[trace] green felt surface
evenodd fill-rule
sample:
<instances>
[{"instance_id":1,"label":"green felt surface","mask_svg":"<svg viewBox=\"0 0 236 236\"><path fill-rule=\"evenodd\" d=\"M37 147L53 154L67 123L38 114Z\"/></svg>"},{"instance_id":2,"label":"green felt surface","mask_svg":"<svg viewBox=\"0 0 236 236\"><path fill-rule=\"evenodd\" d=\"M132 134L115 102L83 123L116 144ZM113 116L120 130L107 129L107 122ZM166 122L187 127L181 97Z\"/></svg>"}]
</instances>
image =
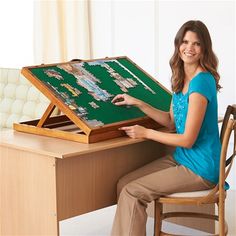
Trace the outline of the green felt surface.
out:
<instances>
[{"instance_id":1,"label":"green felt surface","mask_svg":"<svg viewBox=\"0 0 236 236\"><path fill-rule=\"evenodd\" d=\"M56 97L68 105L68 109L72 109L77 117L78 116L91 127L115 123L145 116L138 108L122 106L119 107L111 103L112 98L117 94L125 92L144 101L161 110L168 111L171 100L171 95L156 82L153 80L128 59L124 57L125 58L99 60L94 62L69 62L73 67L77 67L85 76L83 77L76 76L67 72L56 65L31 68L30 70L34 77L46 85ZM108 68L120 78L125 84L128 77L137 84L132 87L127 89L127 91L122 91L120 86L115 83L115 78L108 72ZM98 94L110 95L106 97L106 101L100 100L91 95L88 88L82 87L78 81L82 81L87 86L91 85ZM84 70L93 76L100 81L91 82L91 78L86 80ZM46 72L50 70L59 75L60 79L57 79L53 76L49 76ZM77 89L73 91L68 90L67 85ZM90 102L94 102L97 108L91 106ZM81 109L85 109L86 113L81 112ZM69 108L70 104L74 106L73 108ZM77 96L76 93L80 93Z\"/></svg>"}]
</instances>

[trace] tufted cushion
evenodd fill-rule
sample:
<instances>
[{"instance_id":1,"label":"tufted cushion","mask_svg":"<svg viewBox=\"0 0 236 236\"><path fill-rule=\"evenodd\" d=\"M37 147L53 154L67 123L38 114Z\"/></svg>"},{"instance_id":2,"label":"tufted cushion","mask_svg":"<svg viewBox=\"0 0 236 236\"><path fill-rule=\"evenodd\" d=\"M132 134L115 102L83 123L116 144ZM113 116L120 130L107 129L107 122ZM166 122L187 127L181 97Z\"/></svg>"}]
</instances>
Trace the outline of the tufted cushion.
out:
<instances>
[{"instance_id":1,"label":"tufted cushion","mask_svg":"<svg viewBox=\"0 0 236 236\"><path fill-rule=\"evenodd\" d=\"M12 128L13 123L18 122L32 120L37 118L41 118L42 115L50 102L42 93L38 90L21 74L19 69L0 68L0 130L7 128Z\"/></svg>"}]
</instances>

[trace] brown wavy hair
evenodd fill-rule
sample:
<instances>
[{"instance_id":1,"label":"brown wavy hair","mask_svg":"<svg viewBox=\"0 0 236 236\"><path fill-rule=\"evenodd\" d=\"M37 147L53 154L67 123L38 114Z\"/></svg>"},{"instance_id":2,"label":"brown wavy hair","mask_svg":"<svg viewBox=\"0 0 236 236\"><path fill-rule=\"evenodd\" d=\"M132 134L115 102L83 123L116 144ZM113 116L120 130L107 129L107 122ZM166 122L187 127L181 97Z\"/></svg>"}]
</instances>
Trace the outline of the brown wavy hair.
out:
<instances>
[{"instance_id":1,"label":"brown wavy hair","mask_svg":"<svg viewBox=\"0 0 236 236\"><path fill-rule=\"evenodd\" d=\"M183 24L177 33L174 41L175 49L174 53L170 60L170 65L172 72L171 81L172 91L177 93L182 91L184 84L185 73L184 70L184 63L180 57L179 48L183 41L186 32L189 31L196 33L199 39L201 48L202 55L200 58L200 64L204 70L210 72L214 76L217 90L221 89L220 83L219 85L220 76L217 70L218 66L218 61L217 57L213 51L211 38L208 30L206 26L203 22L199 21L195 21L191 20Z\"/></svg>"}]
</instances>

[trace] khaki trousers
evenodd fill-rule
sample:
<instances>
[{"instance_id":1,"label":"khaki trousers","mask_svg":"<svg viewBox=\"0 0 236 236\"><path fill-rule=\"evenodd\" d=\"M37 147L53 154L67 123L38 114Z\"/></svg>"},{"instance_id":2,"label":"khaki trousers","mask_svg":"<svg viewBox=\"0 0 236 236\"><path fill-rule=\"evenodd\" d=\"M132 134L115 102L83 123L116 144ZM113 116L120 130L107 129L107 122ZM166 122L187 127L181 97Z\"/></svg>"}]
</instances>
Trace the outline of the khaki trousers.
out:
<instances>
[{"instance_id":1,"label":"khaki trousers","mask_svg":"<svg viewBox=\"0 0 236 236\"><path fill-rule=\"evenodd\" d=\"M136 170L121 178L117 186L117 192L119 199L117 204L117 208L111 234L113 236L146 236L146 228L147 214L146 212L147 204L161 196L177 192L184 192L201 190L205 190L213 187L214 185L195 174L190 170L182 165L178 165L171 156L165 156L146 165Z\"/></svg>"}]
</instances>

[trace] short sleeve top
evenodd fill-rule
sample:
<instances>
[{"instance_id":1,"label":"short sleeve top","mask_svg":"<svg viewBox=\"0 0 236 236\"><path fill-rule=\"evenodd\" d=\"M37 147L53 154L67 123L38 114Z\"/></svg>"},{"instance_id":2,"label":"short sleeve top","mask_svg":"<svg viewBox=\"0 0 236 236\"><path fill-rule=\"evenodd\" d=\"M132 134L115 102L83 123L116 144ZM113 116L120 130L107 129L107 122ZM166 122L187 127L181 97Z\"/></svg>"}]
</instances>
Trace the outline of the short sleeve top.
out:
<instances>
[{"instance_id":1,"label":"short sleeve top","mask_svg":"<svg viewBox=\"0 0 236 236\"><path fill-rule=\"evenodd\" d=\"M185 130L185 126L188 110L189 96L193 93L198 93L204 96L208 100L205 116L202 124L197 138L195 142L191 148L177 147L174 153L174 157L178 164L183 165L191 170L196 174L209 181L213 183L218 183L219 173L220 156L221 146L219 135L218 125L217 92L215 80L212 74L208 72L199 72L190 82L188 90L185 94L181 92L173 94L173 109L176 131L179 134L183 134Z\"/></svg>"}]
</instances>

